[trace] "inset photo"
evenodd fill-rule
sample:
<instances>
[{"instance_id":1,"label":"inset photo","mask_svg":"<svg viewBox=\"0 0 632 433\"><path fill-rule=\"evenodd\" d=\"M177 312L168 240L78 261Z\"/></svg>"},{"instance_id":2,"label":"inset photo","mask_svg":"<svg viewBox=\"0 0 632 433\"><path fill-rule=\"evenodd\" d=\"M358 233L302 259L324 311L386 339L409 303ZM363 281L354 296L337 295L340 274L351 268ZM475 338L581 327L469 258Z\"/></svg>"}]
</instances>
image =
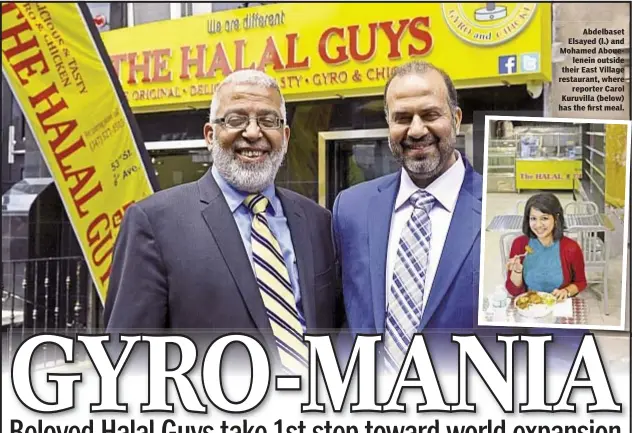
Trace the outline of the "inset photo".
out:
<instances>
[{"instance_id":1,"label":"inset photo","mask_svg":"<svg viewBox=\"0 0 632 433\"><path fill-rule=\"evenodd\" d=\"M486 116L482 242L478 324L496 326L620 330L629 329L625 322L629 296L626 292L630 247L629 230L630 138L631 122L627 121L498 116Z\"/></svg>"}]
</instances>

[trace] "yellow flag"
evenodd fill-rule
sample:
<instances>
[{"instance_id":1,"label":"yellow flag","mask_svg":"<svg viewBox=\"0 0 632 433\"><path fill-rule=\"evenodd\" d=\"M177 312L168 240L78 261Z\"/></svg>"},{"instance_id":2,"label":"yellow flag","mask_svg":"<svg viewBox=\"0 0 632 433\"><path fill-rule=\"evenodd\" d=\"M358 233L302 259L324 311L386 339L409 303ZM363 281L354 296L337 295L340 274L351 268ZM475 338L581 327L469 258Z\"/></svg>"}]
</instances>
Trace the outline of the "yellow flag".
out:
<instances>
[{"instance_id":1,"label":"yellow flag","mask_svg":"<svg viewBox=\"0 0 632 433\"><path fill-rule=\"evenodd\" d=\"M74 3L2 3L2 71L23 111L57 187L85 257L102 302L105 298L111 267L114 244L124 212L129 205L152 194L155 181L153 170L147 170L149 162L136 125L99 36L85 6Z\"/></svg>"}]
</instances>

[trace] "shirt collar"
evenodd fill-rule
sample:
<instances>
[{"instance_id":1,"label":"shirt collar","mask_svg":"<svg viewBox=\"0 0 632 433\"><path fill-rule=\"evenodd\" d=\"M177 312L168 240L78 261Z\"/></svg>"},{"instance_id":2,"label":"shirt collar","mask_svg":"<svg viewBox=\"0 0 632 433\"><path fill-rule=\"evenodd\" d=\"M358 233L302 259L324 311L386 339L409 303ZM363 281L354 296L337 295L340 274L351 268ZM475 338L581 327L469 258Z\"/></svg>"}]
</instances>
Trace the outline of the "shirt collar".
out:
<instances>
[{"instance_id":1,"label":"shirt collar","mask_svg":"<svg viewBox=\"0 0 632 433\"><path fill-rule=\"evenodd\" d=\"M465 175L465 165L459 152L455 151L457 161L445 172L431 183L425 190L431 194L437 201L442 206L451 213L453 213ZM411 195L420 189L414 183L405 169L402 169L399 189L395 204L396 211L409 201Z\"/></svg>"},{"instance_id":2,"label":"shirt collar","mask_svg":"<svg viewBox=\"0 0 632 433\"><path fill-rule=\"evenodd\" d=\"M215 166L214 164L211 170L212 175L219 187L232 213L236 211L250 193L245 192L237 189L223 178ZM260 193L268 199L274 215L281 215L280 202L276 196L275 188L273 184L271 184L264 188Z\"/></svg>"}]
</instances>

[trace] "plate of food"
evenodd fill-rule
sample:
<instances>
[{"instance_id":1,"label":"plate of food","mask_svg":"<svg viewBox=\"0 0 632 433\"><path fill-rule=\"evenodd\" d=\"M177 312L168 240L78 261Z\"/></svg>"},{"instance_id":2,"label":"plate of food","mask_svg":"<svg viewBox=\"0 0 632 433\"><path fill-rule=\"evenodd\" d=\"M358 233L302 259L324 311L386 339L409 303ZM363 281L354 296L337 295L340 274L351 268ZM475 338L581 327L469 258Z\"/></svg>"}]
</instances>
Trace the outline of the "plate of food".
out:
<instances>
[{"instance_id":1,"label":"plate of food","mask_svg":"<svg viewBox=\"0 0 632 433\"><path fill-rule=\"evenodd\" d=\"M529 291L516 297L514 303L517 312L524 317L535 318L544 317L552 313L553 310L556 303L556 298L552 294L544 292Z\"/></svg>"}]
</instances>

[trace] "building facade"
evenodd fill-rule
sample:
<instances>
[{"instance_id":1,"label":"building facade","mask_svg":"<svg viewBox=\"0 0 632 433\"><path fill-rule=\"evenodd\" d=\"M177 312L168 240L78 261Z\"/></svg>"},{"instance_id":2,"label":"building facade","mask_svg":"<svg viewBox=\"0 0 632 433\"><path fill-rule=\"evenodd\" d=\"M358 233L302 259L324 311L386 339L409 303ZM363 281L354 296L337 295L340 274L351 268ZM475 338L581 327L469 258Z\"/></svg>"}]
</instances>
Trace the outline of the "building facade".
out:
<instances>
[{"instance_id":1,"label":"building facade","mask_svg":"<svg viewBox=\"0 0 632 433\"><path fill-rule=\"evenodd\" d=\"M330 208L337 194L347 187L398 170L388 147L382 90L393 68L410 60L426 60L446 71L454 80L463 117L456 145L480 173L484 165L484 118L485 114L603 118L603 112L560 112L559 106L569 87L559 80L563 67L571 67L572 58L563 54L566 41L588 27L628 28L630 17L629 4L596 4L580 9L570 4L500 3L421 3L412 8L406 3L377 4L241 2L185 3L115 3L87 3L139 126L161 189L197 180L213 164L201 131L209 116L209 107L216 85L233 70L251 68L263 70L278 80L287 103L288 124L292 130L287 158L278 175L277 182ZM1 130L3 214L3 288L11 287L13 303L21 298L40 299L47 304L66 304L65 314L76 315L65 323L84 321L90 290L79 290L80 280L86 282L86 267L80 263L81 252L53 182L22 113L3 77ZM612 119L629 119L629 35L625 33L624 110L606 116ZM27 275L26 260L64 256L66 261L45 261L42 266L29 264L32 274ZM46 322L49 312L38 318L26 307L22 311L37 327ZM606 197L597 190L589 198L604 205ZM55 276L58 286L45 287ZM52 313L51 323L59 318Z\"/></svg>"},{"instance_id":2,"label":"building facade","mask_svg":"<svg viewBox=\"0 0 632 433\"><path fill-rule=\"evenodd\" d=\"M544 111L542 95L528 91L550 81L551 28L550 5L519 4L504 6L496 17L474 5L456 8L448 4L427 4L413 10L405 5L377 4L363 7L363 14L357 14L358 5L330 4L269 4L177 18L190 9L163 5L160 14L172 18L103 33L103 39L139 124L162 189L196 179L212 164L202 134L214 88L225 75L237 69L254 68L264 70L279 81L287 102L288 123L292 131L287 159L276 181L329 207L339 191L355 183L389 173L397 168L388 150L383 104L383 88L392 68L409 60L427 60L445 70L455 81L464 117L457 144L480 172L483 167L482 130L475 130L475 117L481 119L488 112L518 112L541 116Z\"/></svg>"},{"instance_id":3,"label":"building facade","mask_svg":"<svg viewBox=\"0 0 632 433\"><path fill-rule=\"evenodd\" d=\"M544 111L543 97L528 90L551 81L551 5L510 4L489 10L474 5L424 4L413 9L404 4L383 4L217 3L87 3L140 129L162 189L198 179L213 164L202 135L215 86L234 69L255 68L265 71L279 81L287 103L288 123L292 131L287 158L278 175L277 182L330 208L337 193L353 184L392 172L398 168L389 151L383 101L383 88L393 67L412 59L426 60L444 69L453 78L464 115L457 145L480 173L483 167L483 118L486 113L515 112L540 116ZM50 174L20 110L3 77L2 112L2 158L3 211L3 261L81 255ZM36 239L47 232L48 242Z\"/></svg>"},{"instance_id":4,"label":"building facade","mask_svg":"<svg viewBox=\"0 0 632 433\"><path fill-rule=\"evenodd\" d=\"M565 88L554 80L560 68L569 60L559 56L559 42L568 38L578 11L567 5L521 3L507 4L423 4L413 9L404 4L349 4L227 3L88 3L149 151L161 189L198 179L212 163L202 134L214 88L229 72L243 68L258 68L278 79L287 102L288 123L292 131L287 158L276 181L331 208L334 198L343 188L396 170L389 150L383 107L383 88L392 68L411 59L426 60L444 69L454 80L464 115L457 145L480 173L483 168L483 121L485 114L560 115L555 109ZM2 106L2 145L5 156L2 161L3 194L21 180L50 178L23 118L3 79ZM612 12L619 20L629 20L629 9ZM629 114L629 100L625 100L626 110L620 116ZM604 11L620 6L603 4ZM590 15L579 17L589 25Z\"/></svg>"}]
</instances>

